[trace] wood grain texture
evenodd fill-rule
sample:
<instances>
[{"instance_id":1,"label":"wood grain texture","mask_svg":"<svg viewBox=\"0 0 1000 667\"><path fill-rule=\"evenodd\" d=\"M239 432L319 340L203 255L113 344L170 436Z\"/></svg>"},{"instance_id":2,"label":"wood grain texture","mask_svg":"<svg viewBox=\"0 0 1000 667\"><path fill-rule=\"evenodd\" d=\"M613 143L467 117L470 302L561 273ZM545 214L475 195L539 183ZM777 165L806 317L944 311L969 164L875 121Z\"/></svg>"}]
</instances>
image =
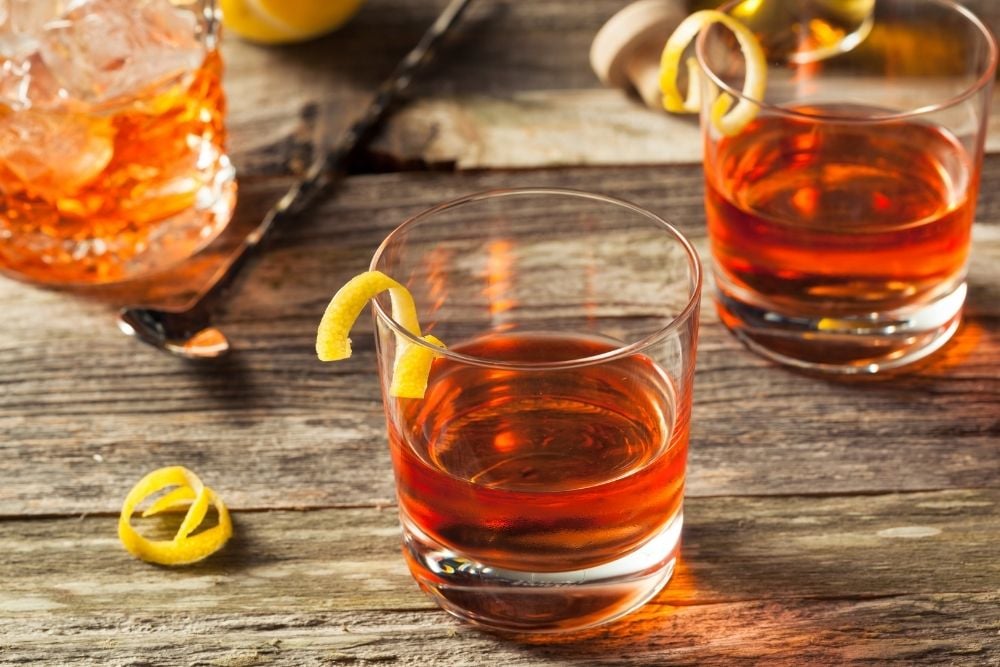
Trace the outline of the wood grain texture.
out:
<instances>
[{"instance_id":1,"label":"wood grain texture","mask_svg":"<svg viewBox=\"0 0 1000 667\"><path fill-rule=\"evenodd\" d=\"M378 175L352 178L318 213L281 236L233 295L221 322L238 347L233 357L214 364L194 364L171 358L126 339L115 330L108 305L8 282L0 284L0 305L8 316L0 324L0 479L0 515L111 512L132 483L154 466L183 462L211 479L232 481L229 503L238 509L352 506L392 502L393 489L368 318L360 321L354 358L331 366L316 362L312 348L316 324L331 293L349 277L363 270L380 239L401 220L437 202L475 190L528 184L570 186L624 196L670 217L690 236L706 257L700 169L692 166L649 169L573 169L520 173ZM693 421L689 493L694 496L788 493L848 493L997 486L1000 472L1000 278L1000 233L995 222L976 224L967 324L945 351L915 373L890 382L840 383L778 369L743 349L721 326L708 302L703 310ZM997 220L1000 192L985 188L980 220ZM1000 158L989 158L984 181L999 178Z\"/></svg>"},{"instance_id":2,"label":"wood grain texture","mask_svg":"<svg viewBox=\"0 0 1000 667\"><path fill-rule=\"evenodd\" d=\"M674 115L648 109L635 96L602 87L590 67L588 57L591 40L603 24L627 3L623 0L549 0L542 2L490 1L477 2L460 38L453 41L450 61L420 86L415 102L395 116L372 148L382 162L394 165L448 166L463 169L487 169L574 165L668 164L700 162L702 149L696 117ZM964 3L1000 33L1000 6L991 0L968 0ZM995 92L986 150L1000 152L1000 91ZM480 68L482 62L491 63L488 76Z\"/></svg>"},{"instance_id":3,"label":"wood grain texture","mask_svg":"<svg viewBox=\"0 0 1000 667\"><path fill-rule=\"evenodd\" d=\"M649 165L701 163L703 146L697 116L670 114L645 108L637 101L612 89L521 91L501 96L478 94L433 96L413 102L394 116L370 148L378 164L463 169L512 169L577 165ZM1000 90L995 91L985 146L988 153L1000 153Z\"/></svg>"},{"instance_id":4,"label":"wood grain texture","mask_svg":"<svg viewBox=\"0 0 1000 667\"><path fill-rule=\"evenodd\" d=\"M221 616L196 609L170 616L112 613L82 621L85 625L47 634L44 629L25 635L0 637L0 665L19 665L29 661L63 665L186 665L202 667L246 667L260 665L398 665L420 667L475 667L555 665L647 667L651 665L724 667L765 664L782 666L817 665L879 666L892 665L994 665L1000 657L996 640L997 593L965 595L922 595L850 600L740 602L680 608L654 601L617 625L582 635L546 641L499 637L457 625L437 611L358 612L310 614L271 614L254 606L235 616Z\"/></svg>"},{"instance_id":5,"label":"wood grain texture","mask_svg":"<svg viewBox=\"0 0 1000 667\"><path fill-rule=\"evenodd\" d=\"M673 115L644 108L636 101L617 91L605 89L518 91L508 95L488 95L484 93L432 96L415 101L395 115L370 149L381 161L401 165L422 165L460 169L497 169L546 167L576 165L668 164L697 162L701 160L702 146L696 116Z\"/></svg>"},{"instance_id":6,"label":"wood grain texture","mask_svg":"<svg viewBox=\"0 0 1000 667\"><path fill-rule=\"evenodd\" d=\"M1000 229L1000 156L987 159L974 239L966 322L951 345L911 374L882 382L843 383L785 371L747 352L722 328L706 297L699 350L682 564L670 588L636 614L606 629L543 641L481 633L452 621L416 590L399 553L391 474L369 322L361 320L353 359L334 366L317 363L312 348L316 324L332 291L365 267L378 242L403 219L443 200L488 188L538 185L574 187L628 198L672 219L707 257L697 133L692 122L660 115L597 85L585 58L594 31L626 0L476 0L448 51L374 147L368 168L457 167L458 173L369 174L351 177L324 206L283 233L237 287L219 321L238 349L220 363L194 364L167 357L121 336L110 317L118 306L136 299L182 303L237 239L284 190L320 144L335 137L447 0L369 0L355 20L329 38L271 50L229 40L225 47L233 154L240 172L240 212L229 234L191 263L152 282L70 294L0 281L0 638L0 665L491 665L996 665L1000 663ZM183 571L152 567L129 558L116 540L114 516L128 488L153 467L180 463L193 468L235 508L236 537L221 554ZM1000 11L992 0L975 0L997 25Z\"/></svg>"},{"instance_id":7,"label":"wood grain texture","mask_svg":"<svg viewBox=\"0 0 1000 667\"><path fill-rule=\"evenodd\" d=\"M687 501L683 560L674 581L651 605L621 623L568 640L511 641L467 630L433 607L410 580L398 548L398 524L392 508L246 513L236 515L236 536L221 554L182 571L153 567L128 557L117 542L113 517L0 522L0 581L0 663L43 657L63 665L155 655L165 664L177 659L190 665L253 656L256 664L301 664L307 660L375 661L380 657L402 664L529 664L545 660L568 664L646 664L650 655L670 656L681 664L733 664L725 661L759 659L847 664L925 660L985 665L1000 657L996 611L1000 596L1000 564L994 554L1000 537L1000 489L834 498L791 497L694 499Z\"/></svg>"},{"instance_id":8,"label":"wood grain texture","mask_svg":"<svg viewBox=\"0 0 1000 667\"><path fill-rule=\"evenodd\" d=\"M491 95L480 93L432 95L414 102L395 115L369 150L384 164L463 169L504 169L583 165L601 166L683 164L701 162L703 148L697 116L670 114L645 108L639 101L610 88L578 90L543 90ZM1000 90L995 91L985 147L988 153L1000 153Z\"/></svg>"}]
</instances>

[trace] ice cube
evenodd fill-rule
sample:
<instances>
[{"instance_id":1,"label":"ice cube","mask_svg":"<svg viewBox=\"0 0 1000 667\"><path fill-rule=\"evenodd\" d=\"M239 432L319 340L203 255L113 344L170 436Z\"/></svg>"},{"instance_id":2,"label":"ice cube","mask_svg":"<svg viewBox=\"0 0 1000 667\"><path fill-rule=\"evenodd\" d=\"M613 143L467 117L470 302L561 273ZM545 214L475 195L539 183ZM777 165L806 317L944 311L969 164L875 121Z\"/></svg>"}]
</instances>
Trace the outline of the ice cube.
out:
<instances>
[{"instance_id":1,"label":"ice cube","mask_svg":"<svg viewBox=\"0 0 1000 667\"><path fill-rule=\"evenodd\" d=\"M67 0L0 0L3 7L3 22L5 31L17 34L37 36L45 23L60 15L66 8Z\"/></svg>"},{"instance_id":2,"label":"ice cube","mask_svg":"<svg viewBox=\"0 0 1000 667\"><path fill-rule=\"evenodd\" d=\"M45 0L0 0L0 101L16 109L28 108L34 99L43 104L58 103L58 85L48 73L39 56L40 43L38 38L43 24L58 14L60 2Z\"/></svg>"},{"instance_id":3,"label":"ice cube","mask_svg":"<svg viewBox=\"0 0 1000 667\"><path fill-rule=\"evenodd\" d=\"M16 175L30 193L52 200L61 196L72 195L91 182L105 169L112 157L114 132L109 119L65 112L24 111L0 113L0 162Z\"/></svg>"},{"instance_id":4,"label":"ice cube","mask_svg":"<svg viewBox=\"0 0 1000 667\"><path fill-rule=\"evenodd\" d=\"M94 104L123 100L148 90L180 81L195 71L205 57L197 17L190 11L174 7L169 0L73 0L59 18L45 23L39 38L42 61L70 99Z\"/></svg>"},{"instance_id":5,"label":"ice cube","mask_svg":"<svg viewBox=\"0 0 1000 667\"><path fill-rule=\"evenodd\" d=\"M59 107L64 100L64 93L43 62L40 55L36 52L21 58L0 58L0 102L15 110L27 109L33 107L51 109Z\"/></svg>"}]
</instances>

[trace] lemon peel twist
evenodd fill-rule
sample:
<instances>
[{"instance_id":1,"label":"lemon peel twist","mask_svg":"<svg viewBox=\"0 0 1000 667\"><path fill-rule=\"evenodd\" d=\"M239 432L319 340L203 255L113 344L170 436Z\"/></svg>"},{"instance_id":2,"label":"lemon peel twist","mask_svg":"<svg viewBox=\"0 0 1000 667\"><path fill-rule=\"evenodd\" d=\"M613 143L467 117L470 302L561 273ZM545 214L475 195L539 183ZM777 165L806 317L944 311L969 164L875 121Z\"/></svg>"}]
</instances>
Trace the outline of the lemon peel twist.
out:
<instances>
[{"instance_id":1,"label":"lemon peel twist","mask_svg":"<svg viewBox=\"0 0 1000 667\"><path fill-rule=\"evenodd\" d=\"M392 307L392 318L410 333L435 347L444 348L444 344L432 335L422 335L413 298L408 289L380 271L368 271L354 277L338 290L328 305L318 328L316 342L316 352L321 361L336 361L351 357L352 351L349 333L366 304L382 292L389 291ZM430 349L412 343L397 335L393 373L389 391L390 395L402 398L424 398L430 369L435 357L440 356Z\"/></svg>"},{"instance_id":2,"label":"lemon peel twist","mask_svg":"<svg viewBox=\"0 0 1000 667\"><path fill-rule=\"evenodd\" d=\"M677 113L693 113L698 111L701 105L700 91L696 82L698 77L698 63L694 57L689 57L685 63L688 73L687 96L681 95L677 81L682 58L685 51L701 30L715 23L721 23L734 34L746 61L746 65L742 99L734 105L733 97L726 93L717 96L710 107L710 120L719 132L727 136L735 135L754 119L758 110L757 105L748 99L762 100L766 87L767 63L763 49L756 37L743 23L725 13L715 10L702 10L689 15L678 26L668 40L662 53L660 68L660 84L663 95L663 105L666 110Z\"/></svg>"},{"instance_id":3,"label":"lemon peel twist","mask_svg":"<svg viewBox=\"0 0 1000 667\"><path fill-rule=\"evenodd\" d=\"M163 565L184 565L199 561L222 548L232 535L232 525L228 510L222 500L191 471L181 466L173 466L158 469L146 475L134 486L125 499L119 518L118 529L119 538L126 550L134 556L146 561ZM186 515L172 540L150 540L140 535L131 525L131 518L137 506L147 497L171 486L178 487L158 499L142 513L143 517L187 507ZM211 503L218 513L218 524L195 535L190 535L202 524Z\"/></svg>"}]
</instances>

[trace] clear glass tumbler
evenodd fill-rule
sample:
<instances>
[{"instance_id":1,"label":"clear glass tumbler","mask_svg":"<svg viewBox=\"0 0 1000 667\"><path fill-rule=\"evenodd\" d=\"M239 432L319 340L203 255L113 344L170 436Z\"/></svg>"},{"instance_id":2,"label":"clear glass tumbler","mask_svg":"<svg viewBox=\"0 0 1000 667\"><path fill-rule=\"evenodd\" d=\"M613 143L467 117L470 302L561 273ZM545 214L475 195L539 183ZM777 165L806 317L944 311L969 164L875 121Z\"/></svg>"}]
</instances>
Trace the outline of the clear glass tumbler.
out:
<instances>
[{"instance_id":1,"label":"clear glass tumbler","mask_svg":"<svg viewBox=\"0 0 1000 667\"><path fill-rule=\"evenodd\" d=\"M6 0L0 8L0 272L32 281L53 284L106 283L130 279L160 270L187 258L214 238L229 221L235 201L234 171L225 153L224 100L221 85L221 62L216 46L219 19L213 0Z\"/></svg>"},{"instance_id":2,"label":"clear glass tumbler","mask_svg":"<svg viewBox=\"0 0 1000 667\"><path fill-rule=\"evenodd\" d=\"M949 0L877 0L867 26L842 53L832 50L822 59L800 57L815 50L814 27L838 0L770 0L766 3L732 2L722 8L748 24L766 48L769 81L763 99L747 99L740 93L745 63L733 36L719 24L703 32L695 47L701 68L707 216L717 287L717 304L724 323L751 348L773 360L799 367L839 373L872 373L907 365L939 349L957 329L966 295L966 271L992 87L997 65L997 44L991 32L969 11ZM757 117L735 134L726 137L711 121L710 104L720 93L754 106Z\"/></svg>"},{"instance_id":3,"label":"clear glass tumbler","mask_svg":"<svg viewBox=\"0 0 1000 667\"><path fill-rule=\"evenodd\" d=\"M399 399L388 394L398 337L426 346L392 319L388 299L377 299L374 312L384 403L396 480L406 559L415 580L448 612L479 625L514 631L559 631L602 623L636 609L661 589L673 572L679 544L701 282L699 260L688 241L660 217L626 202L583 192L549 189L489 191L447 203L415 216L387 236L370 264L411 289L424 328L449 346L433 364L424 399Z\"/></svg>"}]
</instances>

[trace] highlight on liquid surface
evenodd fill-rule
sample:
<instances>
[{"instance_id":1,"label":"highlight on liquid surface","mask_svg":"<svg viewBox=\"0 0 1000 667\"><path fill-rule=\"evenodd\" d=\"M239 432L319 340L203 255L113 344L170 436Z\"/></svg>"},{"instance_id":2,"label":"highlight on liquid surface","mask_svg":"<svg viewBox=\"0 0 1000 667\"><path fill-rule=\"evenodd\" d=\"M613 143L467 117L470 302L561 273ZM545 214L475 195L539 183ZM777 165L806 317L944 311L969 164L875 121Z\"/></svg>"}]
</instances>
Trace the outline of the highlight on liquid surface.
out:
<instances>
[{"instance_id":1,"label":"highlight on liquid surface","mask_svg":"<svg viewBox=\"0 0 1000 667\"><path fill-rule=\"evenodd\" d=\"M194 12L176 7L168 0L83 0L70 4L42 0L14 5L6 22L0 26L3 72L0 78L0 268L43 282L106 282L130 277L141 268L131 264L147 253L149 268L159 268L191 254L213 237L227 221L233 202L232 169L224 153L224 105L219 54L206 46Z\"/></svg>"},{"instance_id":2,"label":"highlight on liquid surface","mask_svg":"<svg viewBox=\"0 0 1000 667\"><path fill-rule=\"evenodd\" d=\"M759 302L755 304L805 315L850 315L903 307L933 300L961 280L968 252L978 178L971 172L970 158L956 139L941 127L918 121L862 123L769 116L763 115L738 134L708 148L706 158L706 210L720 287ZM874 110L844 105L800 109L806 112L858 116Z\"/></svg>"},{"instance_id":3,"label":"highlight on liquid surface","mask_svg":"<svg viewBox=\"0 0 1000 667\"><path fill-rule=\"evenodd\" d=\"M681 505L688 434L688 407L677 403L672 382L654 362L641 354L613 361L558 371L496 370L438 358L433 365L426 396L420 401L385 398L402 514L427 535L461 554L493 567L540 572L582 569L617 559L642 545L673 518ZM577 359L603 353L616 347L602 339L551 334L497 334L456 346L452 350L481 358L533 362Z\"/></svg>"}]
</instances>

